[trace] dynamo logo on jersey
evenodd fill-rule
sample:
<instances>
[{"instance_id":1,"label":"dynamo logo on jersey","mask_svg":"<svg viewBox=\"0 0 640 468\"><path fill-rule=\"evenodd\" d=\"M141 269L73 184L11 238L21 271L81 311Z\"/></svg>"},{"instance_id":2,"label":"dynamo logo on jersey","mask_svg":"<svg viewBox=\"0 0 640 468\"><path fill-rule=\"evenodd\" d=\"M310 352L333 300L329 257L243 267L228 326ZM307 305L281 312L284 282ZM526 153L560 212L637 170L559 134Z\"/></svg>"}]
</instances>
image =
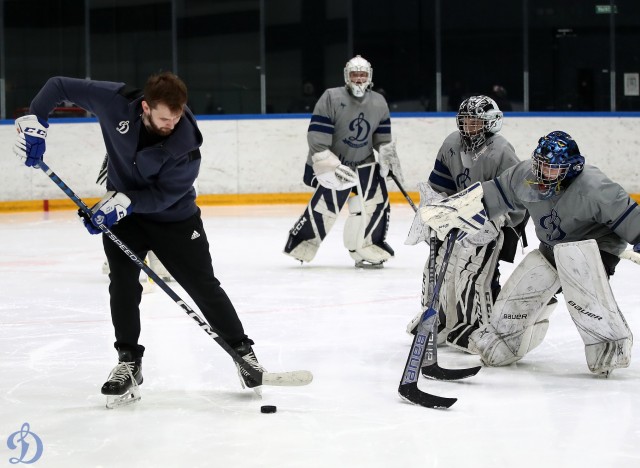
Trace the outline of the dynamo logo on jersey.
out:
<instances>
[{"instance_id":1,"label":"dynamo logo on jersey","mask_svg":"<svg viewBox=\"0 0 640 468\"><path fill-rule=\"evenodd\" d=\"M550 214L539 219L539 224L546 232L546 237L547 241L558 241L562 240L566 237L566 233L560 228L561 220L558 215L556 211L552 209Z\"/></svg>"},{"instance_id":2,"label":"dynamo logo on jersey","mask_svg":"<svg viewBox=\"0 0 640 468\"><path fill-rule=\"evenodd\" d=\"M369 135L371 131L371 124L364 118L364 113L360 113L355 119L350 122L348 128L355 134L344 139L343 138L343 143L353 148L360 148L366 146L368 142Z\"/></svg>"},{"instance_id":3,"label":"dynamo logo on jersey","mask_svg":"<svg viewBox=\"0 0 640 468\"><path fill-rule=\"evenodd\" d=\"M471 181L468 168L464 168L466 169L456 177L456 184L459 188L464 189L468 188L468 185Z\"/></svg>"}]
</instances>

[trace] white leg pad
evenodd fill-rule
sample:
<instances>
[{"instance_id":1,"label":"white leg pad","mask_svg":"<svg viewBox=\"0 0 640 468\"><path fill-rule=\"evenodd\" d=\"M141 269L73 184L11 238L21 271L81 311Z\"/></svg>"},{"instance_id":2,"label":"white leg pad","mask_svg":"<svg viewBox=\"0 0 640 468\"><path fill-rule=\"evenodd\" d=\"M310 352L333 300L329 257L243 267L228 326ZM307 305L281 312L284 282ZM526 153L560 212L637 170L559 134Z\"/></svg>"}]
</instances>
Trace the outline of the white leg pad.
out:
<instances>
[{"instance_id":1,"label":"white leg pad","mask_svg":"<svg viewBox=\"0 0 640 468\"><path fill-rule=\"evenodd\" d=\"M371 235L380 225L384 226L388 222L387 217L389 202L388 197L385 198L381 185L384 181L376 183L377 179L376 164L372 163L358 167L359 176L358 193L348 199L349 216L345 223L343 237L344 245L348 250L352 258L357 262L365 261L374 264L381 264L391 258L391 253L375 244Z\"/></svg>"},{"instance_id":2,"label":"white leg pad","mask_svg":"<svg viewBox=\"0 0 640 468\"><path fill-rule=\"evenodd\" d=\"M633 337L624 317L620 311L614 297L602 262L596 240L558 244L554 249L554 255L568 310L585 345L585 351L588 367L592 373L608 373L614 369L628 367L630 363Z\"/></svg>"},{"instance_id":3,"label":"white leg pad","mask_svg":"<svg viewBox=\"0 0 640 468\"><path fill-rule=\"evenodd\" d=\"M453 278L454 260L458 247L457 243L453 248L451 259L447 267L440 291L438 303L435 307L439 316L438 321L439 325L438 332L438 344L442 344L446 339L447 334L456 320L457 315L455 309L455 302L447 299L455 296L455 282ZM430 300L432 293L432 287L430 283L429 260L427 259L423 268L422 287L421 306L422 310L408 323L406 329L407 333L411 334L420 321L424 310L431 305ZM446 249L446 243L439 250L437 255L435 267L435 274L437 278L442 264L443 254Z\"/></svg>"},{"instance_id":4,"label":"white leg pad","mask_svg":"<svg viewBox=\"0 0 640 468\"><path fill-rule=\"evenodd\" d=\"M530 337L524 336L523 340L523 344L528 343L527 348L524 354L527 354L541 344L545 337L549 326L549 318L551 314L557 306L558 302L556 298L552 297L550 301L542 310L535 323L531 328Z\"/></svg>"},{"instance_id":5,"label":"white leg pad","mask_svg":"<svg viewBox=\"0 0 640 468\"><path fill-rule=\"evenodd\" d=\"M153 251L149 251L148 254L149 267L163 280L166 282L170 282L173 279L171 275Z\"/></svg>"},{"instance_id":6,"label":"white leg pad","mask_svg":"<svg viewBox=\"0 0 640 468\"><path fill-rule=\"evenodd\" d=\"M306 208L304 213L298 220L289 233L289 239L284 251L284 253L302 262L311 262L315 256L325 236L329 233L336 221L342 205L337 192L333 191L329 191L323 187L319 187ZM307 235L308 239L293 242L301 232L306 232L312 235ZM330 196L332 207L328 206L324 196ZM296 246L292 249L288 248L291 241ZM325 195L318 197L316 196L320 190Z\"/></svg>"},{"instance_id":7,"label":"white leg pad","mask_svg":"<svg viewBox=\"0 0 640 468\"><path fill-rule=\"evenodd\" d=\"M556 271L537 249L527 255L509 277L496 300L490 322L472 333L469 340L470 350L479 354L483 363L489 366L504 366L520 360L528 352L540 343L546 332L550 311L546 306L561 285ZM538 321L541 325L536 328Z\"/></svg>"},{"instance_id":8,"label":"white leg pad","mask_svg":"<svg viewBox=\"0 0 640 468\"><path fill-rule=\"evenodd\" d=\"M438 345L445 342L448 334L457 322L457 316L455 296L455 276L454 278L455 263L460 247L457 243L453 247L452 253L445 274L443 282L441 286L437 308L439 317L438 340ZM446 246L446 241L439 250L436 259L436 276L439 274ZM429 305L427 302L431 293L428 286L423 288L423 300L425 309ZM423 273L423 281L428 282L428 262ZM425 290L428 296L424 295Z\"/></svg>"},{"instance_id":9,"label":"white leg pad","mask_svg":"<svg viewBox=\"0 0 640 468\"><path fill-rule=\"evenodd\" d=\"M491 284L504 238L501 231L495 241L483 246L477 246L461 247L456 257L453 275L455 279L455 292L454 305L457 316L452 328L446 339L448 345L470 353L468 342L470 334L476 329L489 322L492 312L493 300L491 292Z\"/></svg>"}]
</instances>

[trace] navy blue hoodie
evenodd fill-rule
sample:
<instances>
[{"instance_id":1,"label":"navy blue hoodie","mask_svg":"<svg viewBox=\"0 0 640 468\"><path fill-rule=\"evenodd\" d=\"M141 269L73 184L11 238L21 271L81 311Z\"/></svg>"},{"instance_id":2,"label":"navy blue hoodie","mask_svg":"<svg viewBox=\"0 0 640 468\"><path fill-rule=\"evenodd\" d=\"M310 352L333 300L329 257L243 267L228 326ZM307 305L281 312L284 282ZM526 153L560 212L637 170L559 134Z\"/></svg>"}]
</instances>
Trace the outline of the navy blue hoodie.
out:
<instances>
[{"instance_id":1,"label":"navy blue hoodie","mask_svg":"<svg viewBox=\"0 0 640 468\"><path fill-rule=\"evenodd\" d=\"M185 220L198 211L195 201L196 194L193 185L198 174L201 160L199 148L203 140L192 112L186 107L183 115L172 134L156 145L137 150L142 120L142 92L136 92L122 83L87 80L64 77L54 77L49 79L31 103L30 112L43 120L47 120L49 113L63 101L69 101L95 115L99 121L109 159L107 174L107 189L125 193L132 201L132 211L152 220L166 222Z\"/></svg>"}]
</instances>

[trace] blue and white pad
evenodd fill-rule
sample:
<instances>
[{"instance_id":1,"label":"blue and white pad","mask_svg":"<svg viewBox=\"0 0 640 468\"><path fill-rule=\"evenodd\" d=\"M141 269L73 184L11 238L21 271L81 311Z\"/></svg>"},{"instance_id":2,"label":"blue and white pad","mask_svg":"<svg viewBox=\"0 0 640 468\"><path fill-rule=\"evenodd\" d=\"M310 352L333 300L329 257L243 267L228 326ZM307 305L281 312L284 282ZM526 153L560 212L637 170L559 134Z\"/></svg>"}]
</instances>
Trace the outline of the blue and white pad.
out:
<instances>
[{"instance_id":1,"label":"blue and white pad","mask_svg":"<svg viewBox=\"0 0 640 468\"><path fill-rule=\"evenodd\" d=\"M352 189L337 191L318 186L304 212L290 231L288 239L284 249L284 253L302 262L309 262L314 258L321 243L333 226Z\"/></svg>"},{"instance_id":2,"label":"blue and white pad","mask_svg":"<svg viewBox=\"0 0 640 468\"><path fill-rule=\"evenodd\" d=\"M613 369L628 367L630 363L633 340L632 333L614 298L600 255L599 249L595 239L585 241L564 243L554 246L554 254L558 272L568 310L585 345L586 361L591 372L608 375Z\"/></svg>"},{"instance_id":3,"label":"blue and white pad","mask_svg":"<svg viewBox=\"0 0 640 468\"><path fill-rule=\"evenodd\" d=\"M359 178L356 194L348 200L349 216L345 223L343 239L345 246L356 263L363 262L373 265L381 265L393 255L386 246L385 242L390 212L389 199L385 179L380 175L379 167L375 162L357 167L357 171Z\"/></svg>"},{"instance_id":4,"label":"blue and white pad","mask_svg":"<svg viewBox=\"0 0 640 468\"><path fill-rule=\"evenodd\" d=\"M452 276L446 280L454 283L454 296L446 299L450 303L446 326L449 330L446 339L448 345L466 352L472 352L469 348L469 337L472 332L485 324L489 323L492 314L493 300L491 286L504 238L503 231L499 231L497 237L492 241L484 245L476 245L470 244L466 246L462 243L455 244L454 248L458 247L453 267Z\"/></svg>"},{"instance_id":5,"label":"blue and white pad","mask_svg":"<svg viewBox=\"0 0 640 468\"><path fill-rule=\"evenodd\" d=\"M487 216L482 202L483 192L481 182L477 182L468 188L444 199L439 202L420 208L420 214L422 221L435 231L440 239L445 239L448 232L457 227L464 234L473 234L480 231L486 220ZM460 240L464 236L459 236Z\"/></svg>"}]
</instances>

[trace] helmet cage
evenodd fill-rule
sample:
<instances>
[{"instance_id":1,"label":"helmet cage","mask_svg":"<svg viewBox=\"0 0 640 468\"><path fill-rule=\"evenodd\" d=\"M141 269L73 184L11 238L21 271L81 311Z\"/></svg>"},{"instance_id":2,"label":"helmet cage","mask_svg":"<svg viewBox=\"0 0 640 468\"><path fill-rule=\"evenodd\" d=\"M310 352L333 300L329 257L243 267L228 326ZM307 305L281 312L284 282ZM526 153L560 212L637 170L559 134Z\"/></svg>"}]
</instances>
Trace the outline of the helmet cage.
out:
<instances>
[{"instance_id":1,"label":"helmet cage","mask_svg":"<svg viewBox=\"0 0 640 468\"><path fill-rule=\"evenodd\" d=\"M470 97L461 103L456 119L458 130L461 136L465 152L476 151L486 142L489 135L497 133L501 130L503 114L494 100L484 95Z\"/></svg>"},{"instance_id":2,"label":"helmet cage","mask_svg":"<svg viewBox=\"0 0 640 468\"><path fill-rule=\"evenodd\" d=\"M347 89L356 97L360 97L364 96L365 92L373 86L372 78L373 74L373 70L370 63L359 55L348 61L344 69L344 78ZM368 74L366 79L361 83L356 83L352 81L350 75L353 72L365 72Z\"/></svg>"},{"instance_id":3,"label":"helmet cage","mask_svg":"<svg viewBox=\"0 0 640 468\"><path fill-rule=\"evenodd\" d=\"M578 146L572 138L564 132L558 131L554 131L540 139L537 146L532 155L532 171L539 189L543 194L552 195L560 190L562 182L568 183L580 174L584 167L585 159L579 152Z\"/></svg>"}]
</instances>

